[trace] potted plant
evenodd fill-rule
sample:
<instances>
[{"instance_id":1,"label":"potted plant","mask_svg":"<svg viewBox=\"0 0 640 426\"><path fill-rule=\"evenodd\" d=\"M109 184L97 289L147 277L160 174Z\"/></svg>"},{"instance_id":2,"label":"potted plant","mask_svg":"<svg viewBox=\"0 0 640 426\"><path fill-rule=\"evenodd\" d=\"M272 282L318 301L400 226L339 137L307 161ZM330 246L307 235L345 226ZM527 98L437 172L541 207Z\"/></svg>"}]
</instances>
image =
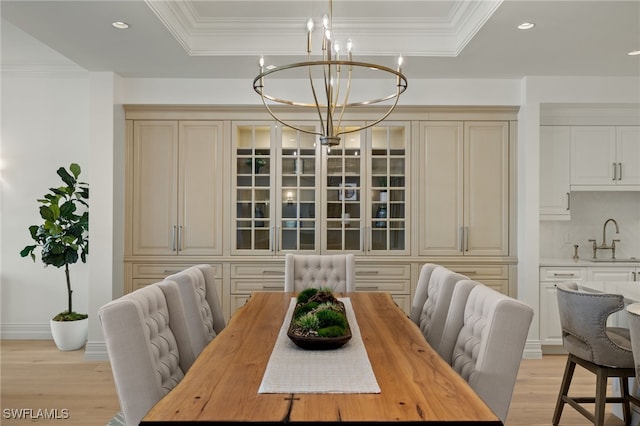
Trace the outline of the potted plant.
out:
<instances>
[{"instance_id":1,"label":"potted plant","mask_svg":"<svg viewBox=\"0 0 640 426\"><path fill-rule=\"evenodd\" d=\"M85 264L89 249L88 231L89 225L88 200L89 192L88 183L77 181L82 169L78 164L72 163L68 171L62 166L56 171L65 185L49 189L42 199L37 200L40 204L39 211L43 224L29 226L30 235L36 244L26 246L19 254L23 257L29 255L35 263L36 257L34 251L39 247L42 261L45 266L51 265L58 268L65 267L68 304L67 310L56 315L50 322L52 335L56 344L60 350L77 350L86 343L88 328L88 315L74 312L72 304L72 289L70 280L69 265L76 263L80 259Z\"/></svg>"}]
</instances>

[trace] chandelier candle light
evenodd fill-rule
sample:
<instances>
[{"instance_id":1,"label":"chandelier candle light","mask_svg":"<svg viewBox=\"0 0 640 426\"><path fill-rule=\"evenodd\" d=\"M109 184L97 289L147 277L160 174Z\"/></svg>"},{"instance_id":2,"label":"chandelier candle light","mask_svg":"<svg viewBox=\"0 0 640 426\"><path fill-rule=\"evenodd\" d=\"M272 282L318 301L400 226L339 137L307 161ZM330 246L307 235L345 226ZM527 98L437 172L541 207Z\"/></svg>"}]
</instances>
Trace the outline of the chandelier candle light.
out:
<instances>
[{"instance_id":1,"label":"chandelier candle light","mask_svg":"<svg viewBox=\"0 0 640 426\"><path fill-rule=\"evenodd\" d=\"M253 81L253 88L259 94L266 109L273 118L284 125L302 132L319 135L321 144L329 147L340 144L340 135L359 131L375 125L387 118L396 106L400 96L407 89L407 80L401 71L402 55L398 59L398 64L395 70L386 66L352 60L352 42L350 38L346 43L346 59L341 59L341 43L332 39L332 1L329 0L329 14L323 16L321 40L322 60L312 60L312 41L314 22L310 17L307 23L307 61L294 63L265 70L264 57L260 57L259 64L260 72ZM310 86L310 97L306 102L282 98L265 92L266 81L277 73L282 77L290 70L302 70L307 74ZM393 88L391 94L387 91L376 98L365 100L350 100L352 77L357 73L362 74L374 72L373 78L383 76ZM278 116L270 107L269 101L280 104L316 109L321 125L321 132L299 127ZM360 107L383 102L392 101L388 109L375 121L356 127L342 128L341 123L345 112L352 107ZM373 91L373 87L367 87L367 92ZM322 90L315 90L318 85Z\"/></svg>"}]
</instances>

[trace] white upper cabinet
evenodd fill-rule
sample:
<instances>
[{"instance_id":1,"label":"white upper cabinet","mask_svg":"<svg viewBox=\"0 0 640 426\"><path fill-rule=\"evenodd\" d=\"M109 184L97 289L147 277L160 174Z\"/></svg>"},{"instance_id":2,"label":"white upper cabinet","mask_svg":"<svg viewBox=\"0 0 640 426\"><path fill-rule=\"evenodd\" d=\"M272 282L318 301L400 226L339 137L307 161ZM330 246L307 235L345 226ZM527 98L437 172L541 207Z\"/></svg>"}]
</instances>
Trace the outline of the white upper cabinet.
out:
<instances>
[{"instance_id":1,"label":"white upper cabinet","mask_svg":"<svg viewBox=\"0 0 640 426\"><path fill-rule=\"evenodd\" d=\"M640 190L640 127L636 126L571 126L571 189L576 190Z\"/></svg>"},{"instance_id":2,"label":"white upper cabinet","mask_svg":"<svg viewBox=\"0 0 640 426\"><path fill-rule=\"evenodd\" d=\"M571 137L570 126L541 126L540 131L540 218L544 220L570 220L570 143Z\"/></svg>"}]
</instances>

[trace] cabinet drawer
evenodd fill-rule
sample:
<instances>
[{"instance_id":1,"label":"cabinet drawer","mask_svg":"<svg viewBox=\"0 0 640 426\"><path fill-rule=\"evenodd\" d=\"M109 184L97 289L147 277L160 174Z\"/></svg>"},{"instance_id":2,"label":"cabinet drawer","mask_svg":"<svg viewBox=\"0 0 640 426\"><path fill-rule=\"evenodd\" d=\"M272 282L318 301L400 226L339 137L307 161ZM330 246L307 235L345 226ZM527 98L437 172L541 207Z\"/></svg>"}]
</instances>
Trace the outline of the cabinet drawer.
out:
<instances>
[{"instance_id":1,"label":"cabinet drawer","mask_svg":"<svg viewBox=\"0 0 640 426\"><path fill-rule=\"evenodd\" d=\"M411 274L411 267L409 264L389 265L383 265L373 264L369 265L363 264L356 264L355 271L356 279L357 283L361 281L365 282L369 280L387 280L391 279L394 280L403 279L410 280Z\"/></svg>"},{"instance_id":2,"label":"cabinet drawer","mask_svg":"<svg viewBox=\"0 0 640 426\"><path fill-rule=\"evenodd\" d=\"M231 264L231 278L257 277L260 278L266 277L281 278L283 286L284 280L284 264Z\"/></svg>"},{"instance_id":3,"label":"cabinet drawer","mask_svg":"<svg viewBox=\"0 0 640 426\"><path fill-rule=\"evenodd\" d=\"M284 291L284 279L263 279L259 278L257 279L231 279L231 293L234 294L241 293L248 294L255 291Z\"/></svg>"},{"instance_id":4,"label":"cabinet drawer","mask_svg":"<svg viewBox=\"0 0 640 426\"><path fill-rule=\"evenodd\" d=\"M550 281L575 280L586 280L586 268L582 268L578 267L574 268L568 267L541 267L540 270L540 280Z\"/></svg>"},{"instance_id":5,"label":"cabinet drawer","mask_svg":"<svg viewBox=\"0 0 640 426\"><path fill-rule=\"evenodd\" d=\"M397 294L410 294L410 280L404 280L393 281L385 280L369 280L360 278L356 282L356 291L363 291L367 292L382 291Z\"/></svg>"},{"instance_id":6,"label":"cabinet drawer","mask_svg":"<svg viewBox=\"0 0 640 426\"><path fill-rule=\"evenodd\" d=\"M453 271L466 276L472 280L493 279L508 279L508 266L504 265L446 265L447 268Z\"/></svg>"},{"instance_id":7,"label":"cabinet drawer","mask_svg":"<svg viewBox=\"0 0 640 426\"><path fill-rule=\"evenodd\" d=\"M152 264L138 264L134 263L132 266L132 275L136 278L162 278L183 271L194 264L160 264L156 263ZM212 264L215 270L215 274L216 278L222 278L222 267L218 264Z\"/></svg>"}]
</instances>

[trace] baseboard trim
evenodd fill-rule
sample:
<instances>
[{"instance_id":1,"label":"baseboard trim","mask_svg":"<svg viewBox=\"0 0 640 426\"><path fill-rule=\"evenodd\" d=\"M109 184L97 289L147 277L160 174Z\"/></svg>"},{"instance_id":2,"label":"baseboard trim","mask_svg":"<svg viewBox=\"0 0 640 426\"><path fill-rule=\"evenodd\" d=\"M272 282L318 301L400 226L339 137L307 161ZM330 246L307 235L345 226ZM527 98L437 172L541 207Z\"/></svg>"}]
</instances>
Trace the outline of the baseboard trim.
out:
<instances>
[{"instance_id":1,"label":"baseboard trim","mask_svg":"<svg viewBox=\"0 0 640 426\"><path fill-rule=\"evenodd\" d=\"M542 347L539 340L528 340L525 345L523 353L523 359L542 359L543 352L542 351Z\"/></svg>"},{"instance_id":2,"label":"baseboard trim","mask_svg":"<svg viewBox=\"0 0 640 426\"><path fill-rule=\"evenodd\" d=\"M0 338L4 340L52 340L52 337L49 323L15 323L11 324L0 324Z\"/></svg>"},{"instance_id":3,"label":"baseboard trim","mask_svg":"<svg viewBox=\"0 0 640 426\"><path fill-rule=\"evenodd\" d=\"M84 359L88 361L108 361L108 353L106 347L105 341L88 341L85 346L85 352Z\"/></svg>"}]
</instances>

